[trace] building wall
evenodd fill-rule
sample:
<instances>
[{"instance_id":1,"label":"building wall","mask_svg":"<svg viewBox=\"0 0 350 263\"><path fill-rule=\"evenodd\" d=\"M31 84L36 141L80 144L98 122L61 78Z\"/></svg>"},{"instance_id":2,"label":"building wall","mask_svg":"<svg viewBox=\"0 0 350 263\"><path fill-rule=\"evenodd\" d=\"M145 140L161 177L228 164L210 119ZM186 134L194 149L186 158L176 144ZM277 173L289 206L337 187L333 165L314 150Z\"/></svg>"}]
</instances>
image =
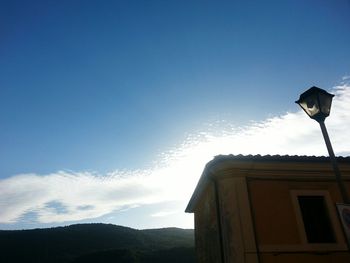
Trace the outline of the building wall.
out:
<instances>
[{"instance_id":1,"label":"building wall","mask_svg":"<svg viewBox=\"0 0 350 263\"><path fill-rule=\"evenodd\" d=\"M244 177L225 177L222 179L218 180L219 197L220 205L222 228L224 243L225 262L242 262L253 263L258 262L253 226L250 207L246 182Z\"/></svg>"},{"instance_id":2,"label":"building wall","mask_svg":"<svg viewBox=\"0 0 350 263\"><path fill-rule=\"evenodd\" d=\"M193 210L195 214L195 229L197 257L197 263L212 263L221 262L221 252L223 252L224 262L235 263L253 263L326 262L346 263L350 262L350 255L335 208L335 203L342 202L333 173L328 163L284 163L280 162L272 163L265 162L261 163L229 161L213 165L207 170L205 185L201 190ZM308 244L298 204L297 194L316 194L326 197L332 223L336 238L336 243L321 244ZM350 177L350 167L344 165L344 176ZM220 221L217 220L217 203L219 207ZM222 248L220 240L219 224L221 228ZM346 186L350 191L350 183ZM215 188L218 192L216 197Z\"/></svg>"},{"instance_id":3,"label":"building wall","mask_svg":"<svg viewBox=\"0 0 350 263\"><path fill-rule=\"evenodd\" d=\"M216 212L216 208L214 191L214 187L213 183L209 183L207 187L200 200L196 208L195 213L195 241L197 261L199 263L220 263L221 261L220 244Z\"/></svg>"},{"instance_id":4,"label":"building wall","mask_svg":"<svg viewBox=\"0 0 350 263\"><path fill-rule=\"evenodd\" d=\"M230 262L235 263L239 262L254 263L258 263L257 253L251 216L246 182L244 177L238 178L231 177L218 180L217 184L221 223L222 230L221 233L225 262ZM197 262L203 263L210 262L221 262L221 255L219 227L217 219L217 215L214 183L212 181L208 186L196 208L195 217L195 228L196 246Z\"/></svg>"},{"instance_id":5,"label":"building wall","mask_svg":"<svg viewBox=\"0 0 350 263\"><path fill-rule=\"evenodd\" d=\"M335 207L335 203L341 202L336 183L332 180L315 182L316 181L280 180L268 180L262 179L249 180L249 188L252 208L254 212L253 217L261 263L268 262L335 262L339 263L344 262L350 262L350 255L347 250L347 246L345 242L340 223L338 219ZM331 221L336 238L336 243L320 244L308 244L296 196L299 194L304 195L304 194L315 195L324 195L327 201L328 208Z\"/></svg>"}]
</instances>

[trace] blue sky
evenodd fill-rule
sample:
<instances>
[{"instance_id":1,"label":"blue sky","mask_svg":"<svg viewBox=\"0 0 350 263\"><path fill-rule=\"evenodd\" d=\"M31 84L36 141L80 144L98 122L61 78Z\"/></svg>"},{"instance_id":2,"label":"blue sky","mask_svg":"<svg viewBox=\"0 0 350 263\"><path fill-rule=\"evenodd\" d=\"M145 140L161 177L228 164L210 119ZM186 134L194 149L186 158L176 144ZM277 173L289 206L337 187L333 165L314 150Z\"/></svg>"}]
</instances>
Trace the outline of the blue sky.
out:
<instances>
[{"instance_id":1,"label":"blue sky","mask_svg":"<svg viewBox=\"0 0 350 263\"><path fill-rule=\"evenodd\" d=\"M290 135L301 117L311 134L318 134L318 126L302 116L294 102L303 91L313 85L335 92L340 96L335 111L344 112L341 117L330 122L330 133L339 134L348 122L347 109L350 68L350 1L170 1L1 1L0 6L0 179L1 197L0 228L13 229L27 227L40 227L78 222L106 222L141 228L164 226L192 227L192 217L183 214L186 203L205 163L219 153L326 154L321 140L310 140L308 132ZM266 149L254 143L260 138L257 131L272 133L284 127L290 127L274 136L281 136L281 142L271 139L277 146ZM348 155L350 145L335 141L335 152ZM168 188L169 182L176 186L186 185L184 192ZM83 190L74 188L74 184L87 186ZM109 194L94 195L98 191ZM144 185L153 184L154 188Z\"/></svg>"}]
</instances>

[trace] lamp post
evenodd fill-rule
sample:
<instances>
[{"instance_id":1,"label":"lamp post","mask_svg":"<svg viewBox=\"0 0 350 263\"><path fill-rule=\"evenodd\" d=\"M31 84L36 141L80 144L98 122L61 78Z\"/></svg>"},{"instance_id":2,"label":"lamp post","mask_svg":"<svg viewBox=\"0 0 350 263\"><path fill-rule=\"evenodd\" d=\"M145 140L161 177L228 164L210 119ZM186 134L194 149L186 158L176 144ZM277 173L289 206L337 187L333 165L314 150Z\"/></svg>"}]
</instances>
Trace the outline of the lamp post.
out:
<instances>
[{"instance_id":1,"label":"lamp post","mask_svg":"<svg viewBox=\"0 0 350 263\"><path fill-rule=\"evenodd\" d=\"M328 151L331 161L336 178L337 183L344 203L349 204L349 197L343 180L338 166L336 160L334 152L330 141L326 127L324 122L325 118L329 116L330 112L333 95L324 90L317 87L312 87L301 94L299 100L296 101L309 117L317 121L320 125L321 129Z\"/></svg>"}]
</instances>

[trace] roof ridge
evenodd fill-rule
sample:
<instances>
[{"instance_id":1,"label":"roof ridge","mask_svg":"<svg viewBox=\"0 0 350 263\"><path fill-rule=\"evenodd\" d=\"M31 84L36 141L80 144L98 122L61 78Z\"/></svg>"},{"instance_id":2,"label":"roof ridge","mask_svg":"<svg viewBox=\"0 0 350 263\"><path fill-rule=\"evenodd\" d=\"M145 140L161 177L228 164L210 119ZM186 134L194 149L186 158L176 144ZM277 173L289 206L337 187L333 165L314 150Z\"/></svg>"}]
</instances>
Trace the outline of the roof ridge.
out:
<instances>
[{"instance_id":1,"label":"roof ridge","mask_svg":"<svg viewBox=\"0 0 350 263\"><path fill-rule=\"evenodd\" d=\"M326 160L330 158L329 156L321 156L311 155L313 156L307 155L281 155L277 154L273 155L268 154L266 155L262 155L258 154L254 155L251 154L247 155L237 154L239 155L230 154L228 155L216 155L213 160L228 159L232 159L236 160L238 159L242 159L257 160L255 159L265 160L265 159L270 161L272 159L285 160L287 160L285 159L298 161L303 160L308 161L317 160L321 161L322 160ZM338 160L350 160L350 156L336 156L337 161Z\"/></svg>"}]
</instances>

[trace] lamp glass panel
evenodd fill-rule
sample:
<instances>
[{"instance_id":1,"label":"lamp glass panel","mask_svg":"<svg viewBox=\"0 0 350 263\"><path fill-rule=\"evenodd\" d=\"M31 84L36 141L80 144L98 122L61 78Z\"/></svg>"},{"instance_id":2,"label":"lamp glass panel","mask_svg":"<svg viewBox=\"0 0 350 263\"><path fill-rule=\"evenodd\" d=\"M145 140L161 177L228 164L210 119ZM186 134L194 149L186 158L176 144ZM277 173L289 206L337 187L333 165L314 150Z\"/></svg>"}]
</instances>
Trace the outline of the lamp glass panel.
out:
<instances>
[{"instance_id":1,"label":"lamp glass panel","mask_svg":"<svg viewBox=\"0 0 350 263\"><path fill-rule=\"evenodd\" d=\"M318 114L320 111L316 94L311 94L311 95L304 98L299 102L301 107L302 107L309 116L312 117Z\"/></svg>"},{"instance_id":2,"label":"lamp glass panel","mask_svg":"<svg viewBox=\"0 0 350 263\"><path fill-rule=\"evenodd\" d=\"M329 116L331 107L332 99L333 96L329 94L325 93L321 93L319 94L320 108L321 111L326 117Z\"/></svg>"}]
</instances>

